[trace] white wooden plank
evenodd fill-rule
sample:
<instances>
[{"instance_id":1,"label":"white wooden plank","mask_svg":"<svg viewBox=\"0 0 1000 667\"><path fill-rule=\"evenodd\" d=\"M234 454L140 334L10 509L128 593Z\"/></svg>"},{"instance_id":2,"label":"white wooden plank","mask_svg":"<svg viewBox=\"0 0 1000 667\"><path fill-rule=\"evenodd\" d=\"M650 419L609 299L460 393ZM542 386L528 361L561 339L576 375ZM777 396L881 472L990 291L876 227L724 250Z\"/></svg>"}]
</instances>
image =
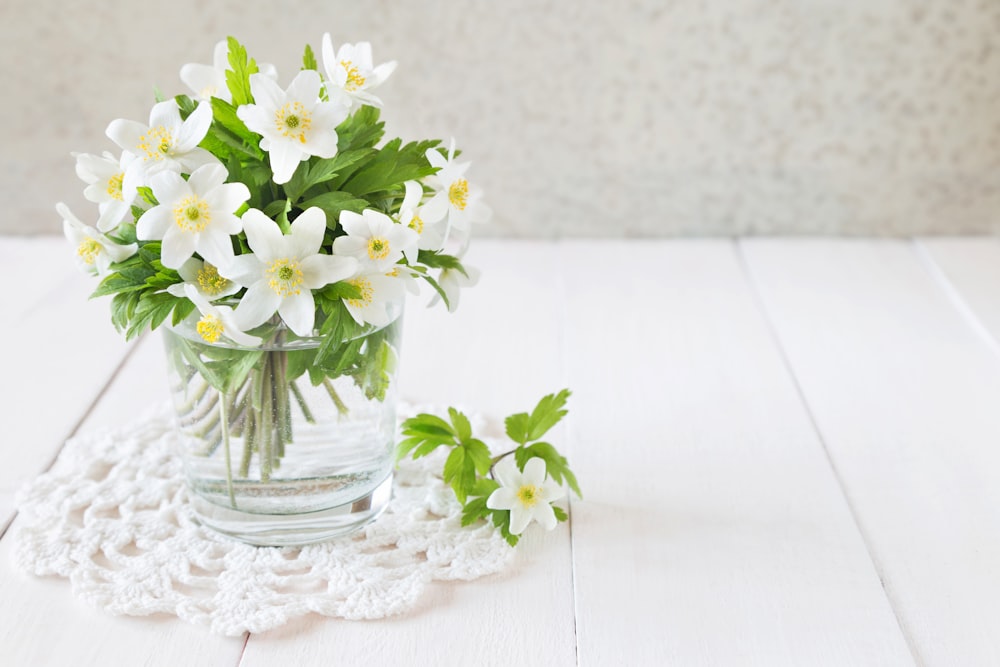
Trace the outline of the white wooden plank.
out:
<instances>
[{"instance_id":1,"label":"white wooden plank","mask_svg":"<svg viewBox=\"0 0 1000 667\"><path fill-rule=\"evenodd\" d=\"M569 530L564 526L547 535L534 526L518 548L518 558L507 573L475 582L433 584L414 612L371 624L310 617L303 622L250 638L241 666L359 664L438 665L507 664L567 665L575 662L575 648ZM467 262L484 270L480 284L463 295L458 311L450 316L443 308L425 309L414 299L409 303L401 362L401 390L408 400L446 406L460 404L470 410L497 417L531 408L535 400L560 387L554 244L546 243L485 241L474 244Z\"/></svg>"},{"instance_id":2,"label":"white wooden plank","mask_svg":"<svg viewBox=\"0 0 1000 667\"><path fill-rule=\"evenodd\" d=\"M1000 355L1000 239L979 237L975 238L947 238L923 239L917 242L918 251L928 264L929 269L952 299L954 305L973 328L981 333L988 344Z\"/></svg>"},{"instance_id":3,"label":"white wooden plank","mask_svg":"<svg viewBox=\"0 0 1000 667\"><path fill-rule=\"evenodd\" d=\"M571 457L587 496L572 508L580 665L907 665L913 660L822 447L729 242L606 241L566 243L563 254L568 293L565 356L575 400L568 427L573 437Z\"/></svg>"},{"instance_id":4,"label":"white wooden plank","mask_svg":"<svg viewBox=\"0 0 1000 667\"><path fill-rule=\"evenodd\" d=\"M920 661L928 665L995 665L1000 663L1000 487L1000 360L949 300L949 296L910 243L903 242L754 240L743 243L751 272L855 510L896 611Z\"/></svg>"},{"instance_id":5,"label":"white wooden plank","mask_svg":"<svg viewBox=\"0 0 1000 667\"><path fill-rule=\"evenodd\" d=\"M41 578L22 575L12 570L11 551L14 547L11 530L0 543L0 613L0 664L19 665L99 665L110 667L141 665L237 665L243 648L245 638L225 638L209 634L205 628L193 626L168 615L161 614L146 618L116 617L98 611L75 598L67 581L58 577ZM132 421L152 406L163 403L168 398L166 372L157 335L151 340L142 341L80 428L81 432L105 426L111 427Z\"/></svg>"},{"instance_id":6,"label":"white wooden plank","mask_svg":"<svg viewBox=\"0 0 1000 667\"><path fill-rule=\"evenodd\" d=\"M0 391L0 419L5 426L4 465L0 466L0 525L6 525L13 510L13 494L26 482L44 469L91 405L130 348L111 326L107 300L92 301L88 298L95 285L94 280L74 270L71 277L63 280L54 288L44 281L18 280L19 289L31 296L23 312L14 314L0 331L0 348L6 351ZM34 258L40 266L52 266L63 260L57 256L66 250L61 244L39 243ZM4 239L1 245L9 247L10 240ZM3 301L5 306L15 302Z\"/></svg>"},{"instance_id":7,"label":"white wooden plank","mask_svg":"<svg viewBox=\"0 0 1000 667\"><path fill-rule=\"evenodd\" d=\"M83 283L95 286L95 281L82 272L75 264L71 248L63 237L0 237L0 273L5 276L4 284L15 288L3 290L0 294L0 305L6 322L14 323L45 300L53 290L62 288L64 283Z\"/></svg>"}]
</instances>

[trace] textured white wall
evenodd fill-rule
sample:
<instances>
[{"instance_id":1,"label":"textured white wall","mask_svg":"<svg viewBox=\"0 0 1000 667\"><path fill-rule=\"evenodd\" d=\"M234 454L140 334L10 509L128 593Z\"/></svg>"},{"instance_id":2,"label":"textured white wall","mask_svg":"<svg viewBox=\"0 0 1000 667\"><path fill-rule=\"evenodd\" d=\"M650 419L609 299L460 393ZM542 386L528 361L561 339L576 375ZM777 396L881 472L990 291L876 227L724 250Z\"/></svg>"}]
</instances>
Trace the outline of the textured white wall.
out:
<instances>
[{"instance_id":1,"label":"textured white wall","mask_svg":"<svg viewBox=\"0 0 1000 667\"><path fill-rule=\"evenodd\" d=\"M184 91L176 73L184 62L209 62L214 41L230 33L245 42L256 59L276 63L285 83L298 66L302 45L329 30L336 41L373 41L376 59L398 59L400 68L381 90L389 132L408 138L455 136L474 163L471 175L483 185L497 214L492 235L563 236L781 233L870 234L989 232L1000 228L1000 0L627 0L464 2L173 0L169 2L6 0L0 6L0 140L2 160L0 231L24 233L57 231L53 202L64 199L80 212L87 211L68 152L113 149L102 133L112 118L146 119L155 84L168 94Z\"/></svg>"}]
</instances>

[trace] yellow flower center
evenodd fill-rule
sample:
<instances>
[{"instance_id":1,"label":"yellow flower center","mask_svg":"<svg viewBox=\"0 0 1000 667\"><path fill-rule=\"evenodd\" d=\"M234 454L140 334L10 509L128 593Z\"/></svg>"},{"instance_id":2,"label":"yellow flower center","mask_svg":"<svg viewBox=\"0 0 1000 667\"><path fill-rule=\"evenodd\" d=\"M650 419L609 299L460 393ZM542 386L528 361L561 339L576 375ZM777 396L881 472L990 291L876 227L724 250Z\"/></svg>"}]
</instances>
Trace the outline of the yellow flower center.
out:
<instances>
[{"instance_id":1,"label":"yellow flower center","mask_svg":"<svg viewBox=\"0 0 1000 667\"><path fill-rule=\"evenodd\" d=\"M370 281L363 277L359 277L346 281L351 285L359 289L361 293L360 298L346 300L349 305L358 308L363 308L368 306L373 302L374 290Z\"/></svg>"},{"instance_id":2,"label":"yellow flower center","mask_svg":"<svg viewBox=\"0 0 1000 667\"><path fill-rule=\"evenodd\" d=\"M371 260L380 260L384 259L389 255L390 249L390 245L387 239L380 237L373 237L369 239L368 246L368 255Z\"/></svg>"},{"instance_id":3,"label":"yellow flower center","mask_svg":"<svg viewBox=\"0 0 1000 667\"><path fill-rule=\"evenodd\" d=\"M272 290L281 296L297 295L301 293L300 285L304 282L304 275L297 260L284 258L272 261L266 271L269 277L268 283Z\"/></svg>"},{"instance_id":4,"label":"yellow flower center","mask_svg":"<svg viewBox=\"0 0 1000 667\"><path fill-rule=\"evenodd\" d=\"M117 173L108 180L107 187L107 194L114 199L121 201L123 200L123 181L124 173Z\"/></svg>"},{"instance_id":5,"label":"yellow flower center","mask_svg":"<svg viewBox=\"0 0 1000 667\"><path fill-rule=\"evenodd\" d=\"M410 222L408 226L419 234L422 234L424 227L424 221L418 215L414 215Z\"/></svg>"},{"instance_id":6,"label":"yellow flower center","mask_svg":"<svg viewBox=\"0 0 1000 667\"><path fill-rule=\"evenodd\" d=\"M468 183L466 179L458 179L449 186L448 196L450 202L456 209L463 210L467 207L468 193Z\"/></svg>"},{"instance_id":7,"label":"yellow flower center","mask_svg":"<svg viewBox=\"0 0 1000 667\"><path fill-rule=\"evenodd\" d=\"M77 253L84 263L88 265L93 265L102 248L101 244L96 240L92 238L87 238L78 245Z\"/></svg>"},{"instance_id":8,"label":"yellow flower center","mask_svg":"<svg viewBox=\"0 0 1000 667\"><path fill-rule=\"evenodd\" d=\"M311 115L301 102L290 102L283 105L277 112L275 116L275 123L276 129L283 137L297 139L305 144L312 121Z\"/></svg>"},{"instance_id":9,"label":"yellow flower center","mask_svg":"<svg viewBox=\"0 0 1000 667\"><path fill-rule=\"evenodd\" d=\"M540 499L541 490L537 487L532 485L524 485L519 488L517 492L517 497L518 499L524 507L529 508L537 504Z\"/></svg>"},{"instance_id":10,"label":"yellow flower center","mask_svg":"<svg viewBox=\"0 0 1000 667\"><path fill-rule=\"evenodd\" d=\"M202 268L198 271L196 280L202 292L210 296L215 296L221 293L231 285L231 281L221 276L215 266L205 263Z\"/></svg>"},{"instance_id":11,"label":"yellow flower center","mask_svg":"<svg viewBox=\"0 0 1000 667\"><path fill-rule=\"evenodd\" d=\"M211 221L210 209L207 203L194 194L180 201L173 209L175 223L183 232L202 232Z\"/></svg>"},{"instance_id":12,"label":"yellow flower center","mask_svg":"<svg viewBox=\"0 0 1000 667\"><path fill-rule=\"evenodd\" d=\"M346 70L346 81L344 87L345 91L352 92L357 90L365 84L366 80L360 73L358 68L349 60L343 60L339 63Z\"/></svg>"},{"instance_id":13,"label":"yellow flower center","mask_svg":"<svg viewBox=\"0 0 1000 667\"><path fill-rule=\"evenodd\" d=\"M217 315L205 314L199 321L196 326L196 330L206 342L213 343L217 342L225 330L221 319Z\"/></svg>"},{"instance_id":14,"label":"yellow flower center","mask_svg":"<svg viewBox=\"0 0 1000 667\"><path fill-rule=\"evenodd\" d=\"M170 131L163 126L152 128L146 133L140 136L138 147L145 155L144 160L149 161L158 161L163 159L171 150L174 139Z\"/></svg>"}]
</instances>

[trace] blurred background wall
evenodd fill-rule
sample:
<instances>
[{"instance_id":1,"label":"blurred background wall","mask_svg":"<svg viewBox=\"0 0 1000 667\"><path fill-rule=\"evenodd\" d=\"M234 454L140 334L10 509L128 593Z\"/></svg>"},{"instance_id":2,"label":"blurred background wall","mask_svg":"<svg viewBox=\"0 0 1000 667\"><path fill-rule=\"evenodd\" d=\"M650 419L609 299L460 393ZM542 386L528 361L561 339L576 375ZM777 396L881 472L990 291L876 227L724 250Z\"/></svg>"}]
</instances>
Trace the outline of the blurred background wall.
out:
<instances>
[{"instance_id":1,"label":"blurred background wall","mask_svg":"<svg viewBox=\"0 0 1000 667\"><path fill-rule=\"evenodd\" d=\"M147 120L154 84L169 95L185 91L177 72L184 62L210 63L213 44L229 33L244 42L254 58L277 65L284 86L298 68L304 42L318 48L322 32L331 31L335 42L372 41L377 62L395 59L400 67L382 89L388 133L407 139L454 136L474 164L469 176L484 187L497 216L484 235L545 237L782 234L911 235L995 232L1000 226L1000 0L509 0L503 1L173 0L169 2L5 0L0 5L0 140L2 160L0 233L58 233L61 225L52 205L61 199L92 223L69 152L114 150L103 129L114 117Z\"/></svg>"}]
</instances>

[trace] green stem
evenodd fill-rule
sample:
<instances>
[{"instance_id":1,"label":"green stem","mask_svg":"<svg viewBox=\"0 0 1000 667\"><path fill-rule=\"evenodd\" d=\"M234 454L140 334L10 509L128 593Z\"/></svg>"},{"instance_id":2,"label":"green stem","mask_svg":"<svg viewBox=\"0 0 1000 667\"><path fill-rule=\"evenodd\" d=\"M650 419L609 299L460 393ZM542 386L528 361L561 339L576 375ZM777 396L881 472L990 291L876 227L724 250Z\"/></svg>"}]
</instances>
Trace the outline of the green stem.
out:
<instances>
[{"instance_id":1,"label":"green stem","mask_svg":"<svg viewBox=\"0 0 1000 667\"><path fill-rule=\"evenodd\" d=\"M300 408L307 423L312 424L316 424L315 419L311 411L306 403L303 395L294 380L289 383L289 387Z\"/></svg>"},{"instance_id":2,"label":"green stem","mask_svg":"<svg viewBox=\"0 0 1000 667\"><path fill-rule=\"evenodd\" d=\"M261 401L261 421L259 433L259 457L261 478L261 482L269 482L272 470L273 402L272 388L270 383L271 371L270 354L265 359L262 370L260 383Z\"/></svg>"},{"instance_id":3,"label":"green stem","mask_svg":"<svg viewBox=\"0 0 1000 667\"><path fill-rule=\"evenodd\" d=\"M349 409L339 396L328 378L324 378L322 382L323 385L330 397L336 406L339 414L343 416L349 412Z\"/></svg>"},{"instance_id":4,"label":"green stem","mask_svg":"<svg viewBox=\"0 0 1000 667\"><path fill-rule=\"evenodd\" d=\"M219 402L219 407L222 435L224 446L226 470L227 487L231 503L233 510L237 508L233 483L232 472L232 465L230 445L229 422L227 414L227 409L228 397L224 394Z\"/></svg>"}]
</instances>

